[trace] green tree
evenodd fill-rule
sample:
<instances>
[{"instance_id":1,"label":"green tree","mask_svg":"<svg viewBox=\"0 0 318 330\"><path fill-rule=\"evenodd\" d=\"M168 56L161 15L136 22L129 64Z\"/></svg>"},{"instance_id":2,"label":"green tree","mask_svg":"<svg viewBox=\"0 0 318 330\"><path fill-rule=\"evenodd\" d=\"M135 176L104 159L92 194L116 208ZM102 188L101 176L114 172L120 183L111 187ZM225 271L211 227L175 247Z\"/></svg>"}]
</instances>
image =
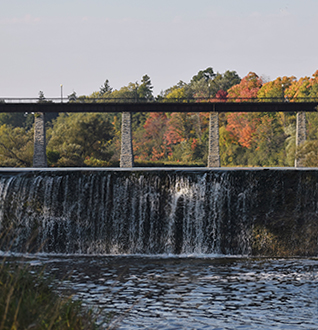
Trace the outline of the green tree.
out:
<instances>
[{"instance_id":1,"label":"green tree","mask_svg":"<svg viewBox=\"0 0 318 330\"><path fill-rule=\"evenodd\" d=\"M179 83L168 89L164 92L162 94L162 101L165 102L178 102L181 100L186 101L186 100L189 95L189 89L187 84L182 81L179 81Z\"/></svg>"},{"instance_id":2,"label":"green tree","mask_svg":"<svg viewBox=\"0 0 318 330\"><path fill-rule=\"evenodd\" d=\"M142 78L141 83L138 87L138 101L151 101L154 99L153 94L153 88L150 77L148 75L144 75Z\"/></svg>"},{"instance_id":3,"label":"green tree","mask_svg":"<svg viewBox=\"0 0 318 330\"><path fill-rule=\"evenodd\" d=\"M53 126L49 133L48 151L58 159L55 165L60 166L82 166L100 163L100 166L108 166L112 155L110 148L111 141L114 136L113 127L105 114L97 113L74 113L72 114L62 114L54 121Z\"/></svg>"},{"instance_id":4,"label":"green tree","mask_svg":"<svg viewBox=\"0 0 318 330\"><path fill-rule=\"evenodd\" d=\"M192 77L190 84L200 81L202 79L204 79L207 83L212 80L215 76L216 75L213 70L212 67L208 67L208 68L204 70L200 70L196 75Z\"/></svg>"},{"instance_id":5,"label":"green tree","mask_svg":"<svg viewBox=\"0 0 318 330\"><path fill-rule=\"evenodd\" d=\"M111 93L106 96L106 99L109 98L116 100L118 102L136 102L138 99L138 90L139 86L138 82L132 83L132 82L127 85L123 87L118 90L115 90Z\"/></svg>"},{"instance_id":6,"label":"green tree","mask_svg":"<svg viewBox=\"0 0 318 330\"><path fill-rule=\"evenodd\" d=\"M33 157L33 130L27 130L21 127L15 127L4 125L0 126L0 166L19 167L29 167L32 165Z\"/></svg>"},{"instance_id":7,"label":"green tree","mask_svg":"<svg viewBox=\"0 0 318 330\"><path fill-rule=\"evenodd\" d=\"M104 96L102 95L108 94L112 92L112 89L109 84L109 80L107 78L106 80L102 86L100 87L99 96Z\"/></svg>"},{"instance_id":8,"label":"green tree","mask_svg":"<svg viewBox=\"0 0 318 330\"><path fill-rule=\"evenodd\" d=\"M31 129L33 122L33 115L30 113L0 113L0 126L4 125L15 127L23 127L27 129Z\"/></svg>"},{"instance_id":9,"label":"green tree","mask_svg":"<svg viewBox=\"0 0 318 330\"><path fill-rule=\"evenodd\" d=\"M318 140L311 140L313 141L307 140L304 144L300 146L298 151L297 152L297 158L299 158L303 160L303 162L304 166L309 167L318 167Z\"/></svg>"},{"instance_id":10,"label":"green tree","mask_svg":"<svg viewBox=\"0 0 318 330\"><path fill-rule=\"evenodd\" d=\"M210 87L210 84L206 79L202 78L202 79L195 81L192 82L191 85L192 94L194 98L198 100L202 99L206 99L210 97L211 95L209 87Z\"/></svg>"},{"instance_id":11,"label":"green tree","mask_svg":"<svg viewBox=\"0 0 318 330\"><path fill-rule=\"evenodd\" d=\"M232 87L235 85L239 84L241 82L241 78L239 76L236 72L237 71L231 71L227 70L224 74L218 73L215 76L212 81L209 82L209 95L213 97L215 97L218 92L222 90L226 92L227 91Z\"/></svg>"},{"instance_id":12,"label":"green tree","mask_svg":"<svg viewBox=\"0 0 318 330\"><path fill-rule=\"evenodd\" d=\"M47 102L45 96L44 97L44 92L43 91L39 91L38 96L39 94L38 99L38 103L42 103Z\"/></svg>"}]
</instances>

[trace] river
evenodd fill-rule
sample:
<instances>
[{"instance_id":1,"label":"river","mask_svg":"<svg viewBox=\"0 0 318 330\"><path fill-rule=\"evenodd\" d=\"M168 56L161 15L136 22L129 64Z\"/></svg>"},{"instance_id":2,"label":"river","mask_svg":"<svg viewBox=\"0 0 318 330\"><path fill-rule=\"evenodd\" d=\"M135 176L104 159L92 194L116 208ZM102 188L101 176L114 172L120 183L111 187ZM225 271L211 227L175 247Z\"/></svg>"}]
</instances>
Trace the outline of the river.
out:
<instances>
[{"instance_id":1,"label":"river","mask_svg":"<svg viewBox=\"0 0 318 330\"><path fill-rule=\"evenodd\" d=\"M39 254L27 256L26 261L35 270L45 267L47 274L55 277L54 284L58 292L69 295L73 294L74 299L81 299L86 306L95 310L97 314L97 321L103 329L267 329L318 329L318 258L260 258L214 255L173 255L154 256L138 255L105 256L89 255L61 255ZM112 316L111 324L106 320L110 312Z\"/></svg>"}]
</instances>

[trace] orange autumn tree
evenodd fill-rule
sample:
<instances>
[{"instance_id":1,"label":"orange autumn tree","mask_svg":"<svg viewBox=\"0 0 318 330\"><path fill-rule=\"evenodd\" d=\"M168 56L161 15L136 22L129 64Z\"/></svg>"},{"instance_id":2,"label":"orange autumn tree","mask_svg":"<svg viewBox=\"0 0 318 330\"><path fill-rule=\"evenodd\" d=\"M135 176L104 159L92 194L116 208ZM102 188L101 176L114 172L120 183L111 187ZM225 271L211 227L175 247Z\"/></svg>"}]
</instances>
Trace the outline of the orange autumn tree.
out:
<instances>
[{"instance_id":1,"label":"orange autumn tree","mask_svg":"<svg viewBox=\"0 0 318 330\"><path fill-rule=\"evenodd\" d=\"M259 118L253 117L252 118L250 114L242 112L232 113L227 116L227 124L226 129L229 133L233 140L240 144L243 147L247 148L251 148L257 127L257 125L260 121Z\"/></svg>"},{"instance_id":2,"label":"orange autumn tree","mask_svg":"<svg viewBox=\"0 0 318 330\"><path fill-rule=\"evenodd\" d=\"M206 119L202 114L196 113L170 113L167 125L167 129L165 133L165 138L168 151L168 159L174 161L181 161L185 163L197 160L202 161L204 156L205 148L202 142L203 136L208 129L208 123Z\"/></svg>"},{"instance_id":3,"label":"orange autumn tree","mask_svg":"<svg viewBox=\"0 0 318 330\"><path fill-rule=\"evenodd\" d=\"M256 131L257 125L259 118L253 114L241 112L239 113L228 113L226 116L227 123L226 128L233 140L237 143L246 148L250 148L252 144L254 135ZM234 86L228 90L228 100L233 102L242 102L257 98L257 94L262 86L262 81L256 73L250 72L247 76L242 79L240 83Z\"/></svg>"},{"instance_id":4,"label":"orange autumn tree","mask_svg":"<svg viewBox=\"0 0 318 330\"><path fill-rule=\"evenodd\" d=\"M253 72L249 72L247 76L242 79L240 83L232 87L227 91L228 93L228 97L229 101L242 102L251 100L257 98L257 94L262 85L262 80L257 74Z\"/></svg>"},{"instance_id":5,"label":"orange autumn tree","mask_svg":"<svg viewBox=\"0 0 318 330\"><path fill-rule=\"evenodd\" d=\"M165 131L166 133L168 119L166 114L162 112L156 113L149 113L149 114L143 127L144 128L142 137L137 141L135 140L134 146L135 160L148 160L150 157L150 160L155 161L162 159L167 155L167 148L165 138Z\"/></svg>"},{"instance_id":6,"label":"orange autumn tree","mask_svg":"<svg viewBox=\"0 0 318 330\"><path fill-rule=\"evenodd\" d=\"M273 166L282 164L279 159L284 159L281 153L284 149L285 135L275 115L264 113L247 113L242 112L238 113L230 113L226 114L226 121L225 130L221 131L222 136L219 140L225 144L220 146L221 150L224 154L223 159L224 165L243 165L266 166ZM269 84L263 84L262 80L257 74L250 72L247 76L242 79L241 83L234 86L228 90L228 102L239 102L258 101L260 93L264 99L278 95L282 96L281 82L278 80Z\"/></svg>"},{"instance_id":7,"label":"orange autumn tree","mask_svg":"<svg viewBox=\"0 0 318 330\"><path fill-rule=\"evenodd\" d=\"M170 159L182 159L182 147L184 147L190 137L192 127L191 118L187 113L180 113L172 113L169 115L169 119L167 123L167 129L165 133L165 140L168 146Z\"/></svg>"}]
</instances>

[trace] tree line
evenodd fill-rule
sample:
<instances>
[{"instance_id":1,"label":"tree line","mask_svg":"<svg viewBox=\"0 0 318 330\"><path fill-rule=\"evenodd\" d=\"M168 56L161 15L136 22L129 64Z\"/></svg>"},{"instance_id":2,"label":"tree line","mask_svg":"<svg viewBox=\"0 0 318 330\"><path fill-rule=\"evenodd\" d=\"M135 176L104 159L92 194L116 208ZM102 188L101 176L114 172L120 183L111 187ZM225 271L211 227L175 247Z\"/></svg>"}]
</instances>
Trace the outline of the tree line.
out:
<instances>
[{"instance_id":1,"label":"tree line","mask_svg":"<svg viewBox=\"0 0 318 330\"><path fill-rule=\"evenodd\" d=\"M119 102L130 101L147 102L151 101L170 102L191 100L195 102L242 102L250 100L296 102L318 98L318 70L310 77L279 77L272 81L267 81L253 72L242 78L234 71L227 71L223 73L217 73L210 67L198 72L188 83L181 81L157 95L153 96L153 87L149 75L144 75L139 82L131 83L117 90L112 88L108 79L96 92L78 97L75 92L69 96L70 102L110 102L115 100ZM242 113L219 113L220 158L222 166L293 166L295 157L296 113ZM208 153L208 113L165 113L134 113L132 117L133 145L136 166L193 165L206 166ZM121 113L62 113L46 115L47 137L47 154L49 166L86 166L103 167L119 165L121 136ZM33 130L34 114L2 113L0 117L0 166L32 166L33 148ZM303 158L305 166L318 166L318 113L307 113L307 141L297 152ZM39 102L47 102L43 92L39 92Z\"/></svg>"}]
</instances>

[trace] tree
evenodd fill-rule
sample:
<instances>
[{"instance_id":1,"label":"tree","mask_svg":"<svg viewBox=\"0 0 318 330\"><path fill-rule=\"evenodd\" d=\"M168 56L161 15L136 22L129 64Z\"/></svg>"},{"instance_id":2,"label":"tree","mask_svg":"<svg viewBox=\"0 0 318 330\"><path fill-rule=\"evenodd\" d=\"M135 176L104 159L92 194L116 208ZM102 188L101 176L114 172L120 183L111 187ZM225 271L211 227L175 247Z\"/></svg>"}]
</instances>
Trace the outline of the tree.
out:
<instances>
[{"instance_id":1,"label":"tree","mask_svg":"<svg viewBox=\"0 0 318 330\"><path fill-rule=\"evenodd\" d=\"M30 113L0 113L0 126L5 125L13 127L23 127L28 130L32 127L33 121L33 115Z\"/></svg>"},{"instance_id":2,"label":"tree","mask_svg":"<svg viewBox=\"0 0 318 330\"><path fill-rule=\"evenodd\" d=\"M205 101L210 97L209 82L207 82L203 77L202 79L195 81L192 82L191 85L192 94L194 98L195 98L198 103L198 101L200 102Z\"/></svg>"},{"instance_id":3,"label":"tree","mask_svg":"<svg viewBox=\"0 0 318 330\"><path fill-rule=\"evenodd\" d=\"M208 79L202 75L197 75L195 79L192 79L190 85L193 97L197 99L201 99L202 102L205 99L211 98L214 103L216 95L220 90L227 92L231 87L241 82L240 78L235 71L228 71L223 74L218 73ZM203 76L199 81L198 76Z\"/></svg>"},{"instance_id":4,"label":"tree","mask_svg":"<svg viewBox=\"0 0 318 330\"><path fill-rule=\"evenodd\" d=\"M303 77L298 80L297 82L296 78L285 91L285 94L289 102L300 102L309 97L310 91L310 78L308 77Z\"/></svg>"},{"instance_id":5,"label":"tree","mask_svg":"<svg viewBox=\"0 0 318 330\"><path fill-rule=\"evenodd\" d=\"M52 128L50 131L50 137L48 145L48 150L53 151L59 155L56 165L61 166L84 166L85 164L89 164L92 159L100 162L103 167L107 165L112 155L109 150L109 146L113 137L113 128L106 115L99 113L74 113L72 114L62 114L55 120Z\"/></svg>"},{"instance_id":6,"label":"tree","mask_svg":"<svg viewBox=\"0 0 318 330\"><path fill-rule=\"evenodd\" d=\"M318 93L318 70L310 77L303 77L298 80L293 82L287 91L290 102L297 102L306 101L310 102L317 101ZM300 157L304 159L304 164L307 166L312 166L315 162L315 152L313 152L313 148L317 145L318 135L318 116L317 112L310 112L306 114L307 124L307 138L308 140L304 146L297 153L297 157Z\"/></svg>"},{"instance_id":7,"label":"tree","mask_svg":"<svg viewBox=\"0 0 318 330\"><path fill-rule=\"evenodd\" d=\"M217 93L218 91L222 90L227 92L229 89L235 85L239 84L241 82L241 78L239 76L236 72L237 71L231 71L227 70L224 74L217 73L214 78L210 83L209 88L209 94L214 97Z\"/></svg>"},{"instance_id":8,"label":"tree","mask_svg":"<svg viewBox=\"0 0 318 330\"><path fill-rule=\"evenodd\" d=\"M163 102L178 102L181 100L185 101L188 95L187 92L188 91L187 84L180 80L179 83L168 89L163 93Z\"/></svg>"},{"instance_id":9,"label":"tree","mask_svg":"<svg viewBox=\"0 0 318 330\"><path fill-rule=\"evenodd\" d=\"M100 89L100 92L91 94L88 99L91 98L96 98L96 96L103 98L98 101L106 102L109 98L111 101L122 102L150 101L153 100L153 96L152 92L153 86L152 86L150 77L148 75L144 75L141 80L140 84L137 82L133 83L131 82L126 86L122 87L118 90L114 90L109 86L109 82L107 79L104 84Z\"/></svg>"},{"instance_id":10,"label":"tree","mask_svg":"<svg viewBox=\"0 0 318 330\"><path fill-rule=\"evenodd\" d=\"M142 78L141 83L138 87L138 100L141 101L151 101L154 99L153 94L153 90L152 92L153 87L149 76L148 75L144 75Z\"/></svg>"},{"instance_id":11,"label":"tree","mask_svg":"<svg viewBox=\"0 0 318 330\"><path fill-rule=\"evenodd\" d=\"M110 98L115 101L118 102L136 102L138 99L138 90L139 86L138 82L132 83L132 82L128 84L128 86L121 87L119 90L115 90L110 93L105 95L105 99Z\"/></svg>"},{"instance_id":12,"label":"tree","mask_svg":"<svg viewBox=\"0 0 318 330\"><path fill-rule=\"evenodd\" d=\"M239 143L242 147L251 148L253 141L254 136L259 119L255 117L251 118L248 113L239 112L237 113L229 113L227 116L227 124L226 128L232 138Z\"/></svg>"},{"instance_id":13,"label":"tree","mask_svg":"<svg viewBox=\"0 0 318 330\"><path fill-rule=\"evenodd\" d=\"M222 102L226 102L228 97L228 93L225 91L221 89L216 93L215 97L216 101Z\"/></svg>"},{"instance_id":14,"label":"tree","mask_svg":"<svg viewBox=\"0 0 318 330\"><path fill-rule=\"evenodd\" d=\"M21 127L13 127L5 125L0 126L0 166L21 167L28 167L32 166L33 156L33 130L27 130Z\"/></svg>"},{"instance_id":15,"label":"tree","mask_svg":"<svg viewBox=\"0 0 318 330\"><path fill-rule=\"evenodd\" d=\"M207 83L212 80L215 76L215 74L212 68L213 67L208 67L208 68L204 70L200 70L196 75L192 77L190 84L200 81L202 79L204 79Z\"/></svg>"},{"instance_id":16,"label":"tree","mask_svg":"<svg viewBox=\"0 0 318 330\"><path fill-rule=\"evenodd\" d=\"M271 81L264 83L257 93L258 98L263 102L284 102L289 101L290 97L290 93L289 89L295 84L296 78L293 76L289 77L285 76L283 77L279 77L273 81ZM275 113L264 113L260 114L260 117L265 115L270 117L280 125L285 134L286 139L290 133L296 132L292 128L295 124L295 113L285 113L281 112L279 113ZM289 143L286 142L286 148L288 145L288 150L286 149L286 153L289 153L290 150ZM287 162L289 163L289 159Z\"/></svg>"},{"instance_id":17,"label":"tree","mask_svg":"<svg viewBox=\"0 0 318 330\"><path fill-rule=\"evenodd\" d=\"M150 113L143 127L143 133L141 139L135 139L134 148L134 152L137 158L146 160L149 156L151 160L158 160L163 158L167 156L166 142L164 138L168 119L166 113Z\"/></svg>"},{"instance_id":18,"label":"tree","mask_svg":"<svg viewBox=\"0 0 318 330\"><path fill-rule=\"evenodd\" d=\"M299 147L299 149L297 152L297 158L301 158L305 167L318 167L318 140L313 140L311 141L307 141Z\"/></svg>"},{"instance_id":19,"label":"tree","mask_svg":"<svg viewBox=\"0 0 318 330\"><path fill-rule=\"evenodd\" d=\"M312 78L310 80L310 90L309 97L311 101L317 101L318 97L318 69L312 76Z\"/></svg>"},{"instance_id":20,"label":"tree","mask_svg":"<svg viewBox=\"0 0 318 330\"><path fill-rule=\"evenodd\" d=\"M235 85L228 90L228 98L236 102L242 102L257 98L257 94L259 90L262 86L262 81L256 73L252 72L250 72L247 76L243 78L239 84Z\"/></svg>"},{"instance_id":21,"label":"tree","mask_svg":"<svg viewBox=\"0 0 318 330\"><path fill-rule=\"evenodd\" d=\"M199 139L196 134L197 132L195 128L197 124L197 116L195 116L191 113L171 113L168 118L167 126L164 138L165 139L170 160L181 160L187 162L193 160L195 155L201 146Z\"/></svg>"},{"instance_id":22,"label":"tree","mask_svg":"<svg viewBox=\"0 0 318 330\"><path fill-rule=\"evenodd\" d=\"M297 80L294 76L288 77L284 76L283 78L279 77L273 81L268 82L262 85L262 86L257 93L257 97L263 101L267 102L288 101L284 98L286 98L288 94L288 90L292 84Z\"/></svg>"},{"instance_id":23,"label":"tree","mask_svg":"<svg viewBox=\"0 0 318 330\"><path fill-rule=\"evenodd\" d=\"M99 96L102 96L107 93L111 93L112 91L112 89L109 84L109 80L107 78L106 80L102 86L100 87Z\"/></svg>"},{"instance_id":24,"label":"tree","mask_svg":"<svg viewBox=\"0 0 318 330\"><path fill-rule=\"evenodd\" d=\"M42 103L47 102L45 96L44 97L44 92L43 91L39 91L38 96L39 94L38 99L38 103Z\"/></svg>"},{"instance_id":25,"label":"tree","mask_svg":"<svg viewBox=\"0 0 318 330\"><path fill-rule=\"evenodd\" d=\"M255 149L250 157L250 164L260 166L282 166L286 165L286 154L285 150L284 145L286 139L286 135L282 127L278 121L276 116L269 116L267 113L259 118L260 120L256 128L256 131L254 137Z\"/></svg>"}]
</instances>

